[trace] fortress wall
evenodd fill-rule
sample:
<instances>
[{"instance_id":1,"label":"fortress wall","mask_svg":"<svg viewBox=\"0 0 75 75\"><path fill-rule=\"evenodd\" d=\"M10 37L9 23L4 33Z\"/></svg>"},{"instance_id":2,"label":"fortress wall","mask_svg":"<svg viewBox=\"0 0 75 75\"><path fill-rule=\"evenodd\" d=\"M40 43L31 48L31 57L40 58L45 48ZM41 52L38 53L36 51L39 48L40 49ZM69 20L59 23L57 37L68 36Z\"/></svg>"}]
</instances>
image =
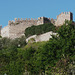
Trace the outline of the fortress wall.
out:
<instances>
[{"instance_id":1,"label":"fortress wall","mask_svg":"<svg viewBox=\"0 0 75 75\"><path fill-rule=\"evenodd\" d=\"M57 20L55 24L56 26L60 26L64 24L63 23L66 21L64 20L70 20L68 21L72 20L72 13L70 12L63 12L65 13L61 13L61 14L57 16Z\"/></svg>"},{"instance_id":2,"label":"fortress wall","mask_svg":"<svg viewBox=\"0 0 75 75\"><path fill-rule=\"evenodd\" d=\"M9 26L7 26L1 29L1 36L4 37L9 37Z\"/></svg>"},{"instance_id":3,"label":"fortress wall","mask_svg":"<svg viewBox=\"0 0 75 75\"><path fill-rule=\"evenodd\" d=\"M33 25L36 25L37 23L37 21L29 21L31 22L27 21L25 22L23 22L16 25L11 24L9 28L9 34L10 38L14 39L15 38L22 37L20 36L24 35L25 30L28 26L29 27Z\"/></svg>"},{"instance_id":4,"label":"fortress wall","mask_svg":"<svg viewBox=\"0 0 75 75\"><path fill-rule=\"evenodd\" d=\"M36 25L36 26L41 24L48 23L52 23L56 26L60 26L64 24L63 23L66 21L64 20L73 20L73 14L70 12L63 12L65 13L61 13L61 14L57 16L57 21L56 19L52 19L44 17L39 17L37 21L37 19L31 19L33 18L29 19L31 18L27 19L28 18L24 19L21 18L21 21L18 17L18 20L16 17L14 22L13 20L8 22L8 26L5 27L1 29L1 26L0 29L1 30L0 33L2 37L4 37L13 38L11 39L22 37L20 36L24 35L25 29L32 26L32 25ZM41 38L42 36L39 38L42 40ZM43 36L43 38L44 38L44 37Z\"/></svg>"},{"instance_id":5,"label":"fortress wall","mask_svg":"<svg viewBox=\"0 0 75 75\"><path fill-rule=\"evenodd\" d=\"M15 20L16 21L10 21L8 22L9 28L9 37L13 39L15 38L22 37L20 36L24 35L25 29L32 26L33 25L37 25L35 26L42 24L49 22L50 22L50 20L44 17L39 17L37 21L37 19L32 19L31 17L31 20L26 18L26 20L23 19L23 21L21 17L21 21L18 17L18 21L16 17Z\"/></svg>"},{"instance_id":6,"label":"fortress wall","mask_svg":"<svg viewBox=\"0 0 75 75\"><path fill-rule=\"evenodd\" d=\"M54 33L50 31L50 32L45 33L40 35L37 35L36 39L35 37L36 42L41 41L47 41L51 38L53 37L50 35L54 34Z\"/></svg>"},{"instance_id":7,"label":"fortress wall","mask_svg":"<svg viewBox=\"0 0 75 75\"><path fill-rule=\"evenodd\" d=\"M26 41L27 43L29 39L30 40L32 38L34 38L36 42L43 41L47 41L51 38L53 37L51 36L52 34L55 35L58 33L54 33L51 31L40 35L36 35L30 36L30 37L26 39Z\"/></svg>"}]
</instances>

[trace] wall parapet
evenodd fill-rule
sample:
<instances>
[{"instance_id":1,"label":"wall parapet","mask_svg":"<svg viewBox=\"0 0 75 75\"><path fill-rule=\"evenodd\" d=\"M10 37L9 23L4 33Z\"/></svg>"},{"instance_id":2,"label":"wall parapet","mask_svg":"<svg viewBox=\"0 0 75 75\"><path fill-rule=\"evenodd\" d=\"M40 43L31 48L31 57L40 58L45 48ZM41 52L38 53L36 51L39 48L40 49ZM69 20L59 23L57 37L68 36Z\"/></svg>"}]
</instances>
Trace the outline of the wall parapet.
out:
<instances>
[{"instance_id":1,"label":"wall parapet","mask_svg":"<svg viewBox=\"0 0 75 75\"><path fill-rule=\"evenodd\" d=\"M36 22L37 25L47 23L45 22L50 22L51 19L52 21L52 19L44 17L39 17L38 19L36 18L37 19L33 18L20 18L22 19L18 18L14 18L14 22L13 19L11 22L9 19L8 24L8 25L15 24L15 25L21 23L25 22L29 22L30 23L31 22ZM34 24L35 24L36 23L34 23Z\"/></svg>"},{"instance_id":2,"label":"wall parapet","mask_svg":"<svg viewBox=\"0 0 75 75\"><path fill-rule=\"evenodd\" d=\"M22 19L18 18L19 19L16 18L14 19L15 21L12 20L11 22L9 19L8 24L9 25L18 23L27 22L32 22L39 21L37 19L33 18L29 19L31 18L22 18L24 19L20 18Z\"/></svg>"}]
</instances>

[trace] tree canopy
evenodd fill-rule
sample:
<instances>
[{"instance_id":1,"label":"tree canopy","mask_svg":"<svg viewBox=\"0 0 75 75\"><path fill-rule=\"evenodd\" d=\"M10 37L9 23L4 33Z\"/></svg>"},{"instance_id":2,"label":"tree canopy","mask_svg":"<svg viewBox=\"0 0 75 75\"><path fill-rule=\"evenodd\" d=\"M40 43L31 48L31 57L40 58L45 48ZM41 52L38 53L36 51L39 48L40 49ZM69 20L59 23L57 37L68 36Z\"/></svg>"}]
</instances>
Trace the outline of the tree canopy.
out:
<instances>
[{"instance_id":1,"label":"tree canopy","mask_svg":"<svg viewBox=\"0 0 75 75\"><path fill-rule=\"evenodd\" d=\"M33 35L37 35L45 33L51 31L55 31L55 26L51 23L46 23L48 24L37 25L39 26L34 26L34 25L25 29L25 36L28 37Z\"/></svg>"},{"instance_id":2,"label":"tree canopy","mask_svg":"<svg viewBox=\"0 0 75 75\"><path fill-rule=\"evenodd\" d=\"M13 40L4 38L0 39L0 75L4 75L6 73L8 75L23 75L27 74L32 75L39 75L39 74L43 75L47 74L46 75L73 75L71 74L75 73L74 69L75 63L75 26L70 22L66 22L65 24L58 28L57 32L58 34L58 36L56 36L52 35L52 37L49 41L45 42L37 42L37 43L35 42L31 44L31 43L26 45L25 41L24 40L26 39L22 38L19 38L19 40L17 39ZM22 45L19 48L18 44Z\"/></svg>"}]
</instances>

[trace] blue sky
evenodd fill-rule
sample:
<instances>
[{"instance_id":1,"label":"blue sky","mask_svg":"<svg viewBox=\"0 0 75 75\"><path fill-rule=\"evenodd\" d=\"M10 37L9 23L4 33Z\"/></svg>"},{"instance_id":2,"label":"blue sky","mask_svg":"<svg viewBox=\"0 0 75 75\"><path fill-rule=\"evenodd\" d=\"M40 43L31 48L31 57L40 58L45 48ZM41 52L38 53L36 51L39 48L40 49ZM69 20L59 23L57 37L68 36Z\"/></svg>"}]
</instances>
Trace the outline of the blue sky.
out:
<instances>
[{"instance_id":1,"label":"blue sky","mask_svg":"<svg viewBox=\"0 0 75 75\"><path fill-rule=\"evenodd\" d=\"M62 12L66 12L71 11L73 14L73 18L74 16L73 20L75 21L75 15L74 17L75 13L75 0L0 0L0 25L4 26L3 27L7 25L8 25L8 21L10 20L14 20L14 18L37 18L43 16L52 18L56 19L56 16L60 14Z\"/></svg>"}]
</instances>

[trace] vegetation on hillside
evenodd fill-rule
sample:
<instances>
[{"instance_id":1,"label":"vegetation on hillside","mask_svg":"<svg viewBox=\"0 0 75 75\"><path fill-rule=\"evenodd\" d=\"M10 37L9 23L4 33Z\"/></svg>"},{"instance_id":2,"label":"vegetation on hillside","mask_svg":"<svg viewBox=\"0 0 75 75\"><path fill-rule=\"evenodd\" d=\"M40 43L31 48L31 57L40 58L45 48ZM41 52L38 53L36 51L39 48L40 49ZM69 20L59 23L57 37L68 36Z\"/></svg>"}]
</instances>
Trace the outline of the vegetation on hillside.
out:
<instances>
[{"instance_id":1,"label":"vegetation on hillside","mask_svg":"<svg viewBox=\"0 0 75 75\"><path fill-rule=\"evenodd\" d=\"M0 36L1 39L3 37L1 36Z\"/></svg>"},{"instance_id":2,"label":"vegetation on hillside","mask_svg":"<svg viewBox=\"0 0 75 75\"><path fill-rule=\"evenodd\" d=\"M8 75L28 75L26 74L33 75L40 75L38 74L43 75L72 75L75 71L75 66L74 68L75 64L75 26L70 23L71 22L66 22L63 26L59 27L59 29L57 31L59 35L58 37L56 36L52 36L53 38L46 42L44 42L30 43L26 45L25 39L23 36L22 40L20 37L19 39L21 39L21 40L16 39L14 40L9 39L5 38L0 39L0 75L4 75L6 73Z\"/></svg>"},{"instance_id":3,"label":"vegetation on hillside","mask_svg":"<svg viewBox=\"0 0 75 75\"><path fill-rule=\"evenodd\" d=\"M34 25L25 29L25 36L28 37L33 35L37 35L45 33L51 31L55 31L55 26L51 23L46 23L48 24L37 25L39 26L34 26Z\"/></svg>"}]
</instances>

